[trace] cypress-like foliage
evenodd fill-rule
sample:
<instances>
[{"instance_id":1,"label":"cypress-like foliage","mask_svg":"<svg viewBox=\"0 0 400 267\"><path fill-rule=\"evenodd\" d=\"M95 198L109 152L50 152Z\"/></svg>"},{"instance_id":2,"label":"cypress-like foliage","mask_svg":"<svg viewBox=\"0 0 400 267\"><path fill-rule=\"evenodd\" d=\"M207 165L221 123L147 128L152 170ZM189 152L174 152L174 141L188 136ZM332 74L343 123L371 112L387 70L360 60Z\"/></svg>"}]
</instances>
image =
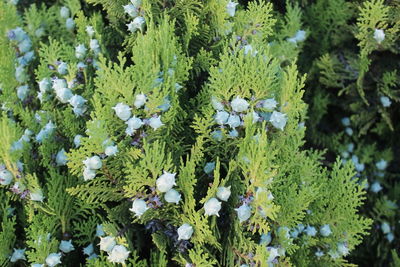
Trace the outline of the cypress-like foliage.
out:
<instances>
[{"instance_id":1,"label":"cypress-like foliage","mask_svg":"<svg viewBox=\"0 0 400 267\"><path fill-rule=\"evenodd\" d=\"M366 240L380 258L376 262L397 265L395 226L398 222L395 153L397 128L395 120L398 80L396 56L398 52L399 5L378 0L364 1L358 9L356 1L287 1L285 5L260 0L240 3L226 0L189 0L165 1L143 0L68 0L55 2L0 0L0 86L1 90L0 147L0 264L6 266L237 266L344 266L372 260L356 249L373 227L379 225L379 233L372 233Z\"/></svg>"}]
</instances>

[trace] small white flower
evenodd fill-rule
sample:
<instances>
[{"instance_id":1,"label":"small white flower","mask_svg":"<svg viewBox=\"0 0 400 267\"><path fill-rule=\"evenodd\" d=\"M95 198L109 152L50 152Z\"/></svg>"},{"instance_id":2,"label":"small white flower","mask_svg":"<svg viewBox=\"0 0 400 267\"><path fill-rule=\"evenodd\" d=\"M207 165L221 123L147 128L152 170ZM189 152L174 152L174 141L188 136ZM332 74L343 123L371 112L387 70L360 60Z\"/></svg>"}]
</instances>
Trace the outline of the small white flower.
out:
<instances>
[{"instance_id":1,"label":"small white flower","mask_svg":"<svg viewBox=\"0 0 400 267\"><path fill-rule=\"evenodd\" d=\"M85 167L83 173L83 177L85 181L91 180L95 178L96 174L96 171L87 167Z\"/></svg>"},{"instance_id":2,"label":"small white flower","mask_svg":"<svg viewBox=\"0 0 400 267\"><path fill-rule=\"evenodd\" d=\"M181 194L177 191L175 189L171 189L167 191L164 196L165 201L167 201L169 203L173 203L178 204L181 199Z\"/></svg>"},{"instance_id":3,"label":"small white flower","mask_svg":"<svg viewBox=\"0 0 400 267\"><path fill-rule=\"evenodd\" d=\"M355 167L358 172L362 172L365 168L365 165L362 163L357 163L359 164L355 164Z\"/></svg>"},{"instance_id":4,"label":"small white flower","mask_svg":"<svg viewBox=\"0 0 400 267\"><path fill-rule=\"evenodd\" d=\"M232 17L235 15L236 7L238 4L238 3L230 1L229 1L226 7L226 10L229 16Z\"/></svg>"},{"instance_id":5,"label":"small white flower","mask_svg":"<svg viewBox=\"0 0 400 267\"><path fill-rule=\"evenodd\" d=\"M39 27L35 32L35 36L39 38L43 36L45 33L45 29L43 27Z\"/></svg>"},{"instance_id":6,"label":"small white flower","mask_svg":"<svg viewBox=\"0 0 400 267\"><path fill-rule=\"evenodd\" d=\"M115 107L113 107L117 116L118 117L122 120L124 121L128 120L131 116L131 108L127 105L122 103L118 103Z\"/></svg>"},{"instance_id":7,"label":"small white flower","mask_svg":"<svg viewBox=\"0 0 400 267\"><path fill-rule=\"evenodd\" d=\"M52 267L56 266L56 265L61 263L61 253L53 253L49 254L45 260L46 264L50 267Z\"/></svg>"},{"instance_id":8,"label":"small white flower","mask_svg":"<svg viewBox=\"0 0 400 267\"><path fill-rule=\"evenodd\" d=\"M267 247L267 251L269 251L269 256L267 260L267 263L271 263L271 262L276 259L275 258L279 256L279 252L277 248L271 247Z\"/></svg>"},{"instance_id":9,"label":"small white flower","mask_svg":"<svg viewBox=\"0 0 400 267\"><path fill-rule=\"evenodd\" d=\"M142 3L141 0L131 0L131 2L134 6L138 8L141 4Z\"/></svg>"},{"instance_id":10,"label":"small white flower","mask_svg":"<svg viewBox=\"0 0 400 267\"><path fill-rule=\"evenodd\" d=\"M72 240L67 241L63 240L62 240L59 246L59 248L62 252L67 253L68 253L74 250L75 249L73 245L72 244Z\"/></svg>"},{"instance_id":11,"label":"small white flower","mask_svg":"<svg viewBox=\"0 0 400 267\"><path fill-rule=\"evenodd\" d=\"M387 161L386 161L383 159L380 160L380 161L376 163L376 165L377 169L381 170L385 170L386 169L388 164Z\"/></svg>"},{"instance_id":12,"label":"small white flower","mask_svg":"<svg viewBox=\"0 0 400 267\"><path fill-rule=\"evenodd\" d=\"M78 62L77 65L77 69L80 71L86 68L88 66L86 64L82 62Z\"/></svg>"},{"instance_id":13,"label":"small white flower","mask_svg":"<svg viewBox=\"0 0 400 267\"><path fill-rule=\"evenodd\" d=\"M65 26L66 25L67 30L73 30L75 27L75 23L73 19L71 18L67 18L66 22Z\"/></svg>"},{"instance_id":14,"label":"small white flower","mask_svg":"<svg viewBox=\"0 0 400 267\"><path fill-rule=\"evenodd\" d=\"M379 45L385 38L385 34L383 30L381 29L375 29L374 34L374 38Z\"/></svg>"},{"instance_id":15,"label":"small white flower","mask_svg":"<svg viewBox=\"0 0 400 267\"><path fill-rule=\"evenodd\" d=\"M351 153L354 151L354 143L349 143L347 146L347 151ZM357 161L358 163L358 159L357 157Z\"/></svg>"},{"instance_id":16,"label":"small white flower","mask_svg":"<svg viewBox=\"0 0 400 267\"><path fill-rule=\"evenodd\" d=\"M350 126L350 119L347 117L345 117L341 119L342 125L346 127L349 126Z\"/></svg>"},{"instance_id":17,"label":"small white flower","mask_svg":"<svg viewBox=\"0 0 400 267\"><path fill-rule=\"evenodd\" d=\"M175 92L177 92L184 87L178 83L175 83Z\"/></svg>"},{"instance_id":18,"label":"small white flower","mask_svg":"<svg viewBox=\"0 0 400 267\"><path fill-rule=\"evenodd\" d=\"M223 137L222 132L223 131L217 130L215 131L214 131L211 133L212 137L213 138L218 141L221 141Z\"/></svg>"},{"instance_id":19,"label":"small white flower","mask_svg":"<svg viewBox=\"0 0 400 267\"><path fill-rule=\"evenodd\" d=\"M134 5L130 4L123 6L124 10L124 12L128 14L129 16L134 18L134 17L138 16L138 10Z\"/></svg>"},{"instance_id":20,"label":"small white flower","mask_svg":"<svg viewBox=\"0 0 400 267\"><path fill-rule=\"evenodd\" d=\"M68 88L73 89L76 85L76 81L73 79L67 82L68 86Z\"/></svg>"},{"instance_id":21,"label":"small white flower","mask_svg":"<svg viewBox=\"0 0 400 267\"><path fill-rule=\"evenodd\" d=\"M229 113L225 111L219 111L216 113L215 120L216 122L221 125L225 124L228 120L229 116Z\"/></svg>"},{"instance_id":22,"label":"small white flower","mask_svg":"<svg viewBox=\"0 0 400 267\"><path fill-rule=\"evenodd\" d=\"M21 27L17 27L9 32L9 35L10 40L17 40L15 41L20 42L24 39L29 37L27 35L26 33ZM11 33L12 36L10 36Z\"/></svg>"},{"instance_id":23,"label":"small white flower","mask_svg":"<svg viewBox=\"0 0 400 267\"><path fill-rule=\"evenodd\" d=\"M67 7L63 6L62 8L61 6L60 12L60 16L65 19L67 19L70 15L70 11Z\"/></svg>"},{"instance_id":24,"label":"small white flower","mask_svg":"<svg viewBox=\"0 0 400 267\"><path fill-rule=\"evenodd\" d=\"M26 260L25 256L24 254L26 249L15 249L14 247L14 251L10 259L11 262L15 262L19 260Z\"/></svg>"},{"instance_id":25,"label":"small white flower","mask_svg":"<svg viewBox=\"0 0 400 267\"><path fill-rule=\"evenodd\" d=\"M75 54L76 58L81 59L83 59L85 56L86 55L87 49L84 44L79 44L79 45L75 47Z\"/></svg>"},{"instance_id":26,"label":"small white flower","mask_svg":"<svg viewBox=\"0 0 400 267\"><path fill-rule=\"evenodd\" d=\"M96 70L100 70L100 66L98 60L94 59L93 58L92 65Z\"/></svg>"},{"instance_id":27,"label":"small white flower","mask_svg":"<svg viewBox=\"0 0 400 267\"><path fill-rule=\"evenodd\" d=\"M217 199L213 197L214 198L210 198L204 205L205 215L212 216L210 215L214 215L219 216L218 212L220 211L221 207L221 202Z\"/></svg>"},{"instance_id":28,"label":"small white flower","mask_svg":"<svg viewBox=\"0 0 400 267\"><path fill-rule=\"evenodd\" d=\"M349 253L349 250L347 246L343 243L339 243L337 249L340 254L345 256L346 255Z\"/></svg>"},{"instance_id":29,"label":"small white flower","mask_svg":"<svg viewBox=\"0 0 400 267\"><path fill-rule=\"evenodd\" d=\"M28 85L22 85L24 86L19 86L17 89L17 96L21 101L25 100L29 92L29 88Z\"/></svg>"},{"instance_id":30,"label":"small white flower","mask_svg":"<svg viewBox=\"0 0 400 267\"><path fill-rule=\"evenodd\" d=\"M298 223L297 228L300 233L304 231L305 230L305 226L303 224L299 224Z\"/></svg>"},{"instance_id":31,"label":"small white flower","mask_svg":"<svg viewBox=\"0 0 400 267\"><path fill-rule=\"evenodd\" d=\"M247 110L249 106L249 103L244 99L238 96L233 100L231 102L231 106L233 111L238 112L243 112Z\"/></svg>"},{"instance_id":32,"label":"small white flower","mask_svg":"<svg viewBox=\"0 0 400 267\"><path fill-rule=\"evenodd\" d=\"M22 150L23 148L23 144L21 140L20 140L13 142L13 143L11 147L11 151L15 151Z\"/></svg>"},{"instance_id":33,"label":"small white flower","mask_svg":"<svg viewBox=\"0 0 400 267\"><path fill-rule=\"evenodd\" d=\"M227 123L231 128L235 128L240 126L241 122L240 117L237 115L230 115L228 119Z\"/></svg>"},{"instance_id":34,"label":"small white flower","mask_svg":"<svg viewBox=\"0 0 400 267\"><path fill-rule=\"evenodd\" d=\"M56 89L55 92L57 97L60 101L62 103L68 103L70 99L71 99L73 95L72 91L68 88L62 88L60 89Z\"/></svg>"},{"instance_id":35,"label":"small white flower","mask_svg":"<svg viewBox=\"0 0 400 267\"><path fill-rule=\"evenodd\" d=\"M306 234L309 236L315 236L317 233L317 229L316 231L315 227L311 226L307 226L305 230Z\"/></svg>"},{"instance_id":36,"label":"small white flower","mask_svg":"<svg viewBox=\"0 0 400 267\"><path fill-rule=\"evenodd\" d=\"M17 81L21 83L26 82L28 77L27 76L26 70L25 69L23 65L22 65L15 67L15 77Z\"/></svg>"},{"instance_id":37,"label":"small white flower","mask_svg":"<svg viewBox=\"0 0 400 267\"><path fill-rule=\"evenodd\" d=\"M133 211L131 212L135 213L135 216L141 217L149 208L147 206L146 202L144 200L140 199L136 199L133 201L132 208L128 210Z\"/></svg>"},{"instance_id":38,"label":"small white flower","mask_svg":"<svg viewBox=\"0 0 400 267\"><path fill-rule=\"evenodd\" d=\"M320 229L320 232L322 236L326 237L330 235L332 232L330 228L329 224L327 224L323 225Z\"/></svg>"},{"instance_id":39,"label":"small white flower","mask_svg":"<svg viewBox=\"0 0 400 267\"><path fill-rule=\"evenodd\" d=\"M134 116L133 117L129 119L126 123L128 125L128 129L129 128L133 130L136 130L142 127L143 124L144 126L144 122L139 118Z\"/></svg>"},{"instance_id":40,"label":"small white flower","mask_svg":"<svg viewBox=\"0 0 400 267\"><path fill-rule=\"evenodd\" d=\"M76 148L78 148L80 145L81 139L83 136L79 134L75 136L73 141Z\"/></svg>"},{"instance_id":41,"label":"small white flower","mask_svg":"<svg viewBox=\"0 0 400 267\"><path fill-rule=\"evenodd\" d=\"M194 231L192 226L186 223L182 225L177 229L178 235L178 240L189 240L191 237Z\"/></svg>"},{"instance_id":42,"label":"small white flower","mask_svg":"<svg viewBox=\"0 0 400 267\"><path fill-rule=\"evenodd\" d=\"M133 136L135 134L136 130L132 129L134 128L127 127L125 131L126 134L130 136Z\"/></svg>"},{"instance_id":43,"label":"small white flower","mask_svg":"<svg viewBox=\"0 0 400 267\"><path fill-rule=\"evenodd\" d=\"M62 166L66 165L66 164L68 160L66 153L66 152L63 147L63 149L62 149L57 153L56 158L56 162L57 166Z\"/></svg>"},{"instance_id":44,"label":"small white flower","mask_svg":"<svg viewBox=\"0 0 400 267\"><path fill-rule=\"evenodd\" d=\"M46 267L44 266L46 265L42 264L35 263L30 266L32 267Z\"/></svg>"},{"instance_id":45,"label":"small white flower","mask_svg":"<svg viewBox=\"0 0 400 267\"><path fill-rule=\"evenodd\" d=\"M296 229L292 230L290 233L290 237L293 238L297 238L299 234L299 231Z\"/></svg>"},{"instance_id":46,"label":"small white flower","mask_svg":"<svg viewBox=\"0 0 400 267\"><path fill-rule=\"evenodd\" d=\"M105 154L108 156L114 156L117 152L118 154L118 148L115 144L114 146L107 146L105 150Z\"/></svg>"},{"instance_id":47,"label":"small white flower","mask_svg":"<svg viewBox=\"0 0 400 267\"><path fill-rule=\"evenodd\" d=\"M381 102L384 107L389 107L391 106L391 102L390 99L386 96L381 96L380 99Z\"/></svg>"},{"instance_id":48,"label":"small white flower","mask_svg":"<svg viewBox=\"0 0 400 267\"><path fill-rule=\"evenodd\" d=\"M67 83L65 79L55 79L54 81L53 79L53 84L52 86L54 90L59 90L65 88L69 87L68 86Z\"/></svg>"},{"instance_id":49,"label":"small white flower","mask_svg":"<svg viewBox=\"0 0 400 267\"><path fill-rule=\"evenodd\" d=\"M297 42L296 38L294 37L290 37L292 38L288 38L287 41L291 43L296 44Z\"/></svg>"},{"instance_id":50,"label":"small white flower","mask_svg":"<svg viewBox=\"0 0 400 267\"><path fill-rule=\"evenodd\" d=\"M107 258L110 262L115 263L124 263L125 261L128 257L130 252L123 246L121 245L115 245L109 254L108 258Z\"/></svg>"},{"instance_id":51,"label":"small white flower","mask_svg":"<svg viewBox=\"0 0 400 267\"><path fill-rule=\"evenodd\" d=\"M251 215L251 209L248 205L244 204L237 208L235 209L238 215L240 223L241 223L249 219Z\"/></svg>"},{"instance_id":52,"label":"small white flower","mask_svg":"<svg viewBox=\"0 0 400 267\"><path fill-rule=\"evenodd\" d=\"M251 114L252 114L252 123L256 123L260 120L260 116L258 115L259 114L253 111Z\"/></svg>"},{"instance_id":53,"label":"small white flower","mask_svg":"<svg viewBox=\"0 0 400 267\"><path fill-rule=\"evenodd\" d=\"M377 181L373 183L370 188L372 192L377 193L383 189L382 187L378 181Z\"/></svg>"},{"instance_id":54,"label":"small white flower","mask_svg":"<svg viewBox=\"0 0 400 267\"><path fill-rule=\"evenodd\" d=\"M100 51L100 47L99 43L97 39L91 39L89 45L90 49L96 54L98 54Z\"/></svg>"},{"instance_id":55,"label":"small white flower","mask_svg":"<svg viewBox=\"0 0 400 267\"><path fill-rule=\"evenodd\" d=\"M319 258L323 256L324 256L324 252L320 250L316 251L318 252L315 252L315 256Z\"/></svg>"},{"instance_id":56,"label":"small white flower","mask_svg":"<svg viewBox=\"0 0 400 267\"><path fill-rule=\"evenodd\" d=\"M140 108L144 105L147 100L147 98L145 94L141 93L142 94L136 95L134 103L134 105L136 108Z\"/></svg>"},{"instance_id":57,"label":"small white flower","mask_svg":"<svg viewBox=\"0 0 400 267\"><path fill-rule=\"evenodd\" d=\"M78 107L73 107L73 111L76 116L83 116L84 112L88 109L84 106L82 107L80 106Z\"/></svg>"},{"instance_id":58,"label":"small white flower","mask_svg":"<svg viewBox=\"0 0 400 267\"><path fill-rule=\"evenodd\" d=\"M303 42L306 38L306 32L304 30L300 30L296 32L295 37L296 41L299 42Z\"/></svg>"},{"instance_id":59,"label":"small white flower","mask_svg":"<svg viewBox=\"0 0 400 267\"><path fill-rule=\"evenodd\" d=\"M34 56L34 51L30 51L28 52L23 56L23 60L25 60L28 64L33 58L34 60L35 54Z\"/></svg>"},{"instance_id":60,"label":"small white flower","mask_svg":"<svg viewBox=\"0 0 400 267\"><path fill-rule=\"evenodd\" d=\"M333 259L336 259L340 257L340 255L337 250L332 250L332 249L328 251L329 256Z\"/></svg>"},{"instance_id":61,"label":"small white flower","mask_svg":"<svg viewBox=\"0 0 400 267\"><path fill-rule=\"evenodd\" d=\"M100 241L99 246L100 244L100 250L104 251L109 252L113 249L116 244L115 238L111 236L108 236L104 237L100 237Z\"/></svg>"},{"instance_id":62,"label":"small white flower","mask_svg":"<svg viewBox=\"0 0 400 267\"><path fill-rule=\"evenodd\" d=\"M94 253L94 248L92 243L90 244L86 247L83 249L83 253L88 256L89 256Z\"/></svg>"},{"instance_id":63,"label":"small white flower","mask_svg":"<svg viewBox=\"0 0 400 267\"><path fill-rule=\"evenodd\" d=\"M42 80L38 82L39 86L39 90L42 92L46 92L50 90L51 88L51 80L49 78L46 78L42 79Z\"/></svg>"},{"instance_id":64,"label":"small white flower","mask_svg":"<svg viewBox=\"0 0 400 267\"><path fill-rule=\"evenodd\" d=\"M272 110L276 108L278 103L277 102L274 98L272 98L264 100L263 104L263 108L264 108L268 110Z\"/></svg>"},{"instance_id":65,"label":"small white flower","mask_svg":"<svg viewBox=\"0 0 400 267\"><path fill-rule=\"evenodd\" d=\"M165 112L171 107L171 103L168 97L167 97L165 98L164 99L164 103L161 105L157 107L162 111Z\"/></svg>"},{"instance_id":66,"label":"small white flower","mask_svg":"<svg viewBox=\"0 0 400 267\"><path fill-rule=\"evenodd\" d=\"M210 162L206 163L206 164L204 168L204 172L207 174L211 174L214 170L216 165L215 162Z\"/></svg>"},{"instance_id":67,"label":"small white flower","mask_svg":"<svg viewBox=\"0 0 400 267\"><path fill-rule=\"evenodd\" d=\"M394 239L394 234L391 232L387 234L386 237L389 242L392 242Z\"/></svg>"},{"instance_id":68,"label":"small white flower","mask_svg":"<svg viewBox=\"0 0 400 267\"><path fill-rule=\"evenodd\" d=\"M229 187L218 187L216 195L219 199L223 201L227 201L229 198L231 194L231 189L230 191L231 186L227 186Z\"/></svg>"},{"instance_id":69,"label":"small white flower","mask_svg":"<svg viewBox=\"0 0 400 267\"><path fill-rule=\"evenodd\" d=\"M33 132L31 130L27 129L25 129L24 134L25 135L29 137L32 136Z\"/></svg>"},{"instance_id":70,"label":"small white flower","mask_svg":"<svg viewBox=\"0 0 400 267\"><path fill-rule=\"evenodd\" d=\"M166 172L164 170L164 172L156 181L157 190L161 192L166 192L171 189L175 184L176 186L175 179L176 173L172 173Z\"/></svg>"},{"instance_id":71,"label":"small white flower","mask_svg":"<svg viewBox=\"0 0 400 267\"><path fill-rule=\"evenodd\" d=\"M153 128L155 130L156 130L162 126L164 125L161 120L161 116L156 116L158 117L153 117L149 119L149 126Z\"/></svg>"},{"instance_id":72,"label":"small white flower","mask_svg":"<svg viewBox=\"0 0 400 267\"><path fill-rule=\"evenodd\" d=\"M268 234L262 234L260 240L260 244L269 245L272 240L272 238L271 233L266 233Z\"/></svg>"},{"instance_id":73,"label":"small white flower","mask_svg":"<svg viewBox=\"0 0 400 267\"><path fill-rule=\"evenodd\" d=\"M358 164L359 163L359 159L357 155L353 155L351 159L354 164Z\"/></svg>"},{"instance_id":74,"label":"small white flower","mask_svg":"<svg viewBox=\"0 0 400 267\"><path fill-rule=\"evenodd\" d=\"M74 95L70 98L69 103L74 107L81 107L88 101L81 96L79 95L74 94L76 95Z\"/></svg>"},{"instance_id":75,"label":"small white flower","mask_svg":"<svg viewBox=\"0 0 400 267\"><path fill-rule=\"evenodd\" d=\"M32 201L36 201L43 202L44 198L42 191L43 190L37 189L35 190L30 192L30 198Z\"/></svg>"},{"instance_id":76,"label":"small white flower","mask_svg":"<svg viewBox=\"0 0 400 267\"><path fill-rule=\"evenodd\" d=\"M145 21L144 17L138 16L133 21L128 24L127 23L128 29L129 31L133 33L137 31L138 30L142 31L144 27Z\"/></svg>"},{"instance_id":77,"label":"small white flower","mask_svg":"<svg viewBox=\"0 0 400 267\"><path fill-rule=\"evenodd\" d=\"M32 43L30 39L24 39L23 41L18 44L18 48L21 53L27 53L32 47Z\"/></svg>"},{"instance_id":78,"label":"small white flower","mask_svg":"<svg viewBox=\"0 0 400 267\"><path fill-rule=\"evenodd\" d=\"M88 37L92 37L93 36L95 31L94 32L93 26L86 26L86 33L90 36Z\"/></svg>"},{"instance_id":79,"label":"small white flower","mask_svg":"<svg viewBox=\"0 0 400 267\"><path fill-rule=\"evenodd\" d=\"M287 122L287 115L280 112L274 111L271 116L270 119L271 124L276 128L283 130Z\"/></svg>"},{"instance_id":80,"label":"small white flower","mask_svg":"<svg viewBox=\"0 0 400 267\"><path fill-rule=\"evenodd\" d=\"M50 135L52 134L55 128L55 126L51 121L47 123L44 128L42 128L40 132L37 134L36 138L35 138L37 142L41 143L43 139L45 139Z\"/></svg>"},{"instance_id":81,"label":"small white flower","mask_svg":"<svg viewBox=\"0 0 400 267\"><path fill-rule=\"evenodd\" d=\"M23 134L19 141L29 142L30 140L30 136L24 134L24 136Z\"/></svg>"},{"instance_id":82,"label":"small white flower","mask_svg":"<svg viewBox=\"0 0 400 267\"><path fill-rule=\"evenodd\" d=\"M43 140L44 139L48 137L49 133L47 132L43 129L41 129L41 131L36 135L35 140L39 143L41 143Z\"/></svg>"},{"instance_id":83,"label":"small white flower","mask_svg":"<svg viewBox=\"0 0 400 267\"><path fill-rule=\"evenodd\" d=\"M102 163L100 157L96 155L95 156L89 157L86 158L83 162L84 165L88 168L96 170L101 168L102 167Z\"/></svg>"},{"instance_id":84,"label":"small white flower","mask_svg":"<svg viewBox=\"0 0 400 267\"><path fill-rule=\"evenodd\" d=\"M109 146L114 145L114 142L110 139L108 138L102 142L102 145L105 147Z\"/></svg>"},{"instance_id":85,"label":"small white flower","mask_svg":"<svg viewBox=\"0 0 400 267\"><path fill-rule=\"evenodd\" d=\"M96 237L100 237L105 235L105 233L103 229L103 226L101 224L97 224L96 229Z\"/></svg>"},{"instance_id":86,"label":"small white flower","mask_svg":"<svg viewBox=\"0 0 400 267\"><path fill-rule=\"evenodd\" d=\"M212 97L211 102L214 109L219 111L223 111L224 109L224 105L214 97Z\"/></svg>"},{"instance_id":87,"label":"small white flower","mask_svg":"<svg viewBox=\"0 0 400 267\"><path fill-rule=\"evenodd\" d=\"M37 98L39 99L40 103L44 103L42 102L46 99L43 98L44 94L44 93L39 91L38 93L37 91Z\"/></svg>"},{"instance_id":88,"label":"small white flower","mask_svg":"<svg viewBox=\"0 0 400 267\"><path fill-rule=\"evenodd\" d=\"M230 137L235 138L239 136L239 134L237 130L235 129L234 129L230 131L229 134Z\"/></svg>"},{"instance_id":89,"label":"small white flower","mask_svg":"<svg viewBox=\"0 0 400 267\"><path fill-rule=\"evenodd\" d=\"M258 53L258 51L254 49L253 48L249 43L248 45L246 45L243 47L244 51L244 55L248 55L249 54L253 56L256 56Z\"/></svg>"},{"instance_id":90,"label":"small white flower","mask_svg":"<svg viewBox=\"0 0 400 267\"><path fill-rule=\"evenodd\" d=\"M385 234L389 234L387 233L391 232L391 230L390 226L387 222L383 222L381 225L382 232Z\"/></svg>"}]
</instances>

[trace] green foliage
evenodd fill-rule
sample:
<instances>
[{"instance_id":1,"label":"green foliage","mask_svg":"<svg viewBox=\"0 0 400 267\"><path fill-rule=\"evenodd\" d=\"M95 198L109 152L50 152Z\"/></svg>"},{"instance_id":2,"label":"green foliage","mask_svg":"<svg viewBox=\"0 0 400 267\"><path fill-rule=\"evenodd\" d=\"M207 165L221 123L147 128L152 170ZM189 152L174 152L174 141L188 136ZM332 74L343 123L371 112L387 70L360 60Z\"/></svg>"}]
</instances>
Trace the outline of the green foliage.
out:
<instances>
[{"instance_id":1,"label":"green foliage","mask_svg":"<svg viewBox=\"0 0 400 267\"><path fill-rule=\"evenodd\" d=\"M305 17L305 25L312 28L311 38L316 41L308 44L314 56L304 53L300 58L304 71L309 72L307 83L308 96L310 107L307 133L310 144L328 148L331 155L340 154L343 162L352 161L358 171L354 179L365 186L368 191L366 203L361 210L374 221L374 229L359 247L352 257L358 265L386 266L393 261L390 255L391 249L397 247L395 223L399 216L392 211L397 210L398 198L395 194L397 183L395 177L399 170L393 159L397 149L397 142L394 137L398 135L398 127L394 121L398 110L398 90L396 86L399 80L398 71L398 50L392 48L398 44L399 10L399 2L372 1L325 1L321 0L309 7ZM337 3L336 16L324 5L328 2ZM382 225L386 221L390 226L389 232L384 232ZM315 23L315 18L326 18L332 18ZM325 31L325 22L333 31Z\"/></svg>"},{"instance_id":2,"label":"green foliage","mask_svg":"<svg viewBox=\"0 0 400 267\"><path fill-rule=\"evenodd\" d=\"M336 104L347 112L353 112L351 119L359 136L396 130L390 110L375 106L373 111L354 113L376 96L386 96L398 102L398 72L391 65L371 74L375 50L395 48L398 15L380 1L367 2L359 11L357 25L347 25L356 13L351 4L344 1L318 1L303 9L304 2L286 1L285 12L279 13L270 1L250 1L245 6L225 0L154 1L68 0L51 4L36 3L22 10L22 5L0 2L0 70L2 113L0 123L0 137L3 142L0 152L0 230L0 265L14 260L17 248L25 249L25 258L17 259L17 264L50 264L48 256L59 257L62 265L107 266L239 266L243 264L258 266L343 266L348 264L347 254L360 244L372 222L359 214L365 199L364 188L353 165L339 160L325 167L325 152L305 148L305 124L308 115L312 123L310 131L318 145L339 154L348 140L342 133L321 134L317 125L330 115L329 106L339 96L352 96L358 99ZM393 159L393 153L389 148L376 154L379 145L366 142L353 149L363 163L373 165L377 158ZM382 196L373 210L377 217L395 217L395 204ZM311 62L308 76L298 71L298 55L314 46L318 47L300 65ZM377 47L370 31L377 27L387 30L387 39ZM341 32L356 32L357 44L338 54L341 44L350 39ZM316 84L317 93L312 95L309 116L303 96L310 84ZM327 225L331 232L323 235L322 228ZM370 122L378 113L381 120ZM361 49L360 56L356 48L358 41Z\"/></svg>"}]
</instances>

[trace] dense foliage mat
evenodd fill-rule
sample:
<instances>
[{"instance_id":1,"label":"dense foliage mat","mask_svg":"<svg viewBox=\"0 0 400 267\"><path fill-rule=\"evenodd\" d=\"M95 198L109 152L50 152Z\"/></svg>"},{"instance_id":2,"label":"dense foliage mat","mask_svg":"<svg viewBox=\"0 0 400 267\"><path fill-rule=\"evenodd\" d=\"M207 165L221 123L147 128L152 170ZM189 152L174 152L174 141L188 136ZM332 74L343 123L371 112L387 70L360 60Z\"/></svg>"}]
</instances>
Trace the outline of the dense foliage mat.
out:
<instances>
[{"instance_id":1,"label":"dense foliage mat","mask_svg":"<svg viewBox=\"0 0 400 267\"><path fill-rule=\"evenodd\" d=\"M0 141L0 265L9 266L212 266L347 266L354 264L384 266L399 266L398 224L399 172L396 116L399 112L399 48L400 2L379 0L361 1L328 0L306 1L244 1L239 3L225 0L120 0L10 1L0 0L0 7Z\"/></svg>"}]
</instances>

